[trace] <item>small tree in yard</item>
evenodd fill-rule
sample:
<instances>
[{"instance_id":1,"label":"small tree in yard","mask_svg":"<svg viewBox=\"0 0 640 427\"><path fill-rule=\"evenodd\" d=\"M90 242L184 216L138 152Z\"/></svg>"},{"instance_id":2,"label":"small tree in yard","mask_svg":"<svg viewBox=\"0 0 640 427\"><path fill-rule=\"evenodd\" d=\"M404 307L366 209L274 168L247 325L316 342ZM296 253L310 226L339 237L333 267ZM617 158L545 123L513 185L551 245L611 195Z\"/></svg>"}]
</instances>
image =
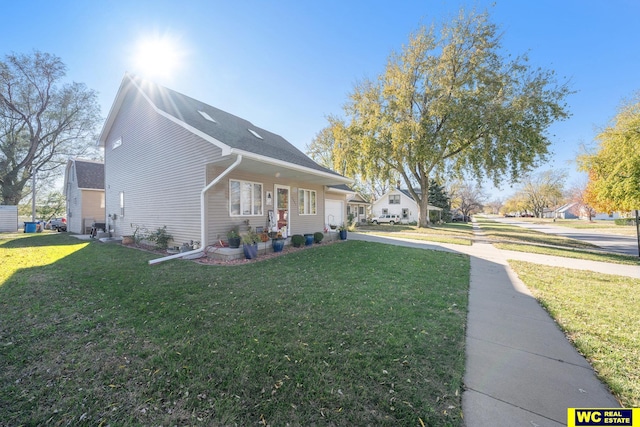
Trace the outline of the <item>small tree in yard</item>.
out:
<instances>
[{"instance_id":1,"label":"small tree in yard","mask_svg":"<svg viewBox=\"0 0 640 427\"><path fill-rule=\"evenodd\" d=\"M344 132L334 134L334 164L352 176L389 176L392 171L400 176L419 207L419 226L428 226L428 192L431 176L460 176L465 170L479 179L490 177L495 184L505 176L514 180L546 158L550 142L545 132L553 122L569 117L563 100L570 92L566 84L558 84L553 72L529 67L526 57L504 58L498 28L489 22L488 15L461 12L458 18L439 27L423 28L413 34L401 51L390 56L384 73L375 81L363 81L355 86L345 107Z\"/></svg>"}]
</instances>

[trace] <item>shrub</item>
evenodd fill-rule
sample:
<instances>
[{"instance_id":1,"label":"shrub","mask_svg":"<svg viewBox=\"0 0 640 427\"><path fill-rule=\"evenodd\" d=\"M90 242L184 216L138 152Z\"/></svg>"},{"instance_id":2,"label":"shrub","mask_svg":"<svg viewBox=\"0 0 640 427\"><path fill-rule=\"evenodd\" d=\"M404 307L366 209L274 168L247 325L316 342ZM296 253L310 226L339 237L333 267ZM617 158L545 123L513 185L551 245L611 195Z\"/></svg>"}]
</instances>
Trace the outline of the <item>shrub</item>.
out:
<instances>
[{"instance_id":1,"label":"shrub","mask_svg":"<svg viewBox=\"0 0 640 427\"><path fill-rule=\"evenodd\" d=\"M296 234L291 237L291 239L292 245L295 247L301 247L305 242L305 238L304 236L299 234Z\"/></svg>"},{"instance_id":2,"label":"shrub","mask_svg":"<svg viewBox=\"0 0 640 427\"><path fill-rule=\"evenodd\" d=\"M315 232L314 235L314 242L317 243L321 243L324 237L324 234L321 232Z\"/></svg>"},{"instance_id":3,"label":"shrub","mask_svg":"<svg viewBox=\"0 0 640 427\"><path fill-rule=\"evenodd\" d=\"M631 226L635 225L635 218L619 218L621 219L616 219L614 220L616 225L625 226Z\"/></svg>"},{"instance_id":4,"label":"shrub","mask_svg":"<svg viewBox=\"0 0 640 427\"><path fill-rule=\"evenodd\" d=\"M173 236L167 232L167 228L165 224L165 226L157 228L154 232L150 233L146 238L148 240L155 243L156 248L161 249L167 249L169 242L173 240Z\"/></svg>"}]
</instances>

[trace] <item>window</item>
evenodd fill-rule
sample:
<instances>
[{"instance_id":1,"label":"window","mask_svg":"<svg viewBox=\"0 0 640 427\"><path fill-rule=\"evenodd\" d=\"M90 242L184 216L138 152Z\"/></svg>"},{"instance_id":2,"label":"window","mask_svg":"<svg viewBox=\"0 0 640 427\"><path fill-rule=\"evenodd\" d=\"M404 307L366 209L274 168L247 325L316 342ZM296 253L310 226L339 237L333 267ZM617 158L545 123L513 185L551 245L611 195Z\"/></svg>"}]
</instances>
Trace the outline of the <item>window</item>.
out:
<instances>
[{"instance_id":1,"label":"window","mask_svg":"<svg viewBox=\"0 0 640 427\"><path fill-rule=\"evenodd\" d=\"M402 211L402 217L403 219L407 219L409 216L409 209L407 208L403 208Z\"/></svg>"},{"instance_id":2,"label":"window","mask_svg":"<svg viewBox=\"0 0 640 427\"><path fill-rule=\"evenodd\" d=\"M396 195L389 195L389 204L400 204L400 195L398 194L394 194Z\"/></svg>"},{"instance_id":3,"label":"window","mask_svg":"<svg viewBox=\"0 0 640 427\"><path fill-rule=\"evenodd\" d=\"M359 210L359 215L363 215L364 213L364 208L365 207L361 206L357 209Z\"/></svg>"},{"instance_id":4,"label":"window","mask_svg":"<svg viewBox=\"0 0 640 427\"><path fill-rule=\"evenodd\" d=\"M316 215L316 191L312 190L299 189L299 215Z\"/></svg>"},{"instance_id":5,"label":"window","mask_svg":"<svg viewBox=\"0 0 640 427\"><path fill-rule=\"evenodd\" d=\"M230 180L229 203L229 212L231 216L256 216L263 215L262 184L248 181Z\"/></svg>"},{"instance_id":6,"label":"window","mask_svg":"<svg viewBox=\"0 0 640 427\"><path fill-rule=\"evenodd\" d=\"M248 130L251 134L257 138L262 140L263 138L262 136L255 131L251 129L248 129Z\"/></svg>"},{"instance_id":7,"label":"window","mask_svg":"<svg viewBox=\"0 0 640 427\"><path fill-rule=\"evenodd\" d=\"M117 140L113 141L112 145L112 149L115 149L122 145L122 138L118 138Z\"/></svg>"},{"instance_id":8,"label":"window","mask_svg":"<svg viewBox=\"0 0 640 427\"><path fill-rule=\"evenodd\" d=\"M217 123L215 119L214 119L207 113L203 111L199 110L198 111L202 116L204 118L209 121L214 122L212 123Z\"/></svg>"},{"instance_id":9,"label":"window","mask_svg":"<svg viewBox=\"0 0 640 427\"><path fill-rule=\"evenodd\" d=\"M382 215L388 215L389 213L387 208L383 208L382 211Z\"/></svg>"},{"instance_id":10,"label":"window","mask_svg":"<svg viewBox=\"0 0 640 427\"><path fill-rule=\"evenodd\" d=\"M123 217L124 217L125 213L125 205L124 192L120 192L120 216Z\"/></svg>"}]
</instances>

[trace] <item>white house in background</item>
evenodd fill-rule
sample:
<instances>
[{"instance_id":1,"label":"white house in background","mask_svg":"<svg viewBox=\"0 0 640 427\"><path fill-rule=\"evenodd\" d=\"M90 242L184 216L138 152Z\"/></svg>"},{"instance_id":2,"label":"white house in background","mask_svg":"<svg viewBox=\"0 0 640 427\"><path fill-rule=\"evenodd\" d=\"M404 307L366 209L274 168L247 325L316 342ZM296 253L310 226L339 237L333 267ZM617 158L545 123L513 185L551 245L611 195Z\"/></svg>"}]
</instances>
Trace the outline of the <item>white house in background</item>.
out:
<instances>
[{"instance_id":1,"label":"white house in background","mask_svg":"<svg viewBox=\"0 0 640 427\"><path fill-rule=\"evenodd\" d=\"M152 230L165 226L175 245L190 244L204 248L226 238L227 232L234 226L276 229L287 235L321 232L325 225L325 208L333 200L344 218L346 211L346 194L328 191L329 186L350 183L349 179L319 165L282 137L241 118L190 97L140 78L125 74L100 136L99 143L104 148L107 226L113 236L131 235L138 224Z\"/></svg>"},{"instance_id":2,"label":"white house in background","mask_svg":"<svg viewBox=\"0 0 640 427\"><path fill-rule=\"evenodd\" d=\"M399 215L403 223L418 222L419 209L417 204L407 189L400 189L396 188L391 190L384 195L372 204L371 209L372 217L389 214L395 215ZM429 211L441 211L441 208L429 205Z\"/></svg>"},{"instance_id":3,"label":"white house in background","mask_svg":"<svg viewBox=\"0 0 640 427\"><path fill-rule=\"evenodd\" d=\"M67 231L80 234L86 234L94 222L105 223L105 182L104 163L77 159L70 159L67 164L65 175L64 193L66 200Z\"/></svg>"},{"instance_id":4,"label":"white house in background","mask_svg":"<svg viewBox=\"0 0 640 427\"><path fill-rule=\"evenodd\" d=\"M613 220L621 218L620 213L618 212L605 213L603 212L599 212L594 215L593 214L591 220ZM580 214L580 218L583 219L588 219L588 216L586 211L581 211Z\"/></svg>"},{"instance_id":5,"label":"white house in background","mask_svg":"<svg viewBox=\"0 0 640 427\"><path fill-rule=\"evenodd\" d=\"M575 212L577 204L578 203L572 202L560 206L553 210L549 209L545 209L543 215L544 218L569 219L575 219L579 217Z\"/></svg>"}]
</instances>

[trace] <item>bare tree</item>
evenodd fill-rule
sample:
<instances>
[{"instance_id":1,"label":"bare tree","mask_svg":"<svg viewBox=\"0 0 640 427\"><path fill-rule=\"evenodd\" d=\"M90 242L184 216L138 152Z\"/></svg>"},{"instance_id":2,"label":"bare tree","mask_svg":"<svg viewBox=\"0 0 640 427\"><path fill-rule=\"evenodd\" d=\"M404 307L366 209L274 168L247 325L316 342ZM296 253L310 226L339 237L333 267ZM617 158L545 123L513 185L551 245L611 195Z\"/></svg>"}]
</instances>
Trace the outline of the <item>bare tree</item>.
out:
<instances>
[{"instance_id":1,"label":"bare tree","mask_svg":"<svg viewBox=\"0 0 640 427\"><path fill-rule=\"evenodd\" d=\"M31 178L37 174L40 179L46 179L61 173L69 157L81 156L91 151L95 154L95 132L100 119L96 93L80 83L60 84L61 79L65 76L66 68L59 58L50 54L36 51L30 55L18 54L7 55L0 65L0 204L17 205L24 195L24 191Z\"/></svg>"},{"instance_id":2,"label":"bare tree","mask_svg":"<svg viewBox=\"0 0 640 427\"><path fill-rule=\"evenodd\" d=\"M545 207L546 208L559 205L563 198L564 184L566 173L561 170L548 170L535 174L531 174L524 177L522 181L522 185L519 192L525 203L526 208L532 212L535 217L542 218Z\"/></svg>"},{"instance_id":3,"label":"bare tree","mask_svg":"<svg viewBox=\"0 0 640 427\"><path fill-rule=\"evenodd\" d=\"M486 197L480 185L462 181L458 181L450 185L449 192L451 199L451 205L453 209L458 209L463 216L467 217L474 213L481 211Z\"/></svg>"}]
</instances>

